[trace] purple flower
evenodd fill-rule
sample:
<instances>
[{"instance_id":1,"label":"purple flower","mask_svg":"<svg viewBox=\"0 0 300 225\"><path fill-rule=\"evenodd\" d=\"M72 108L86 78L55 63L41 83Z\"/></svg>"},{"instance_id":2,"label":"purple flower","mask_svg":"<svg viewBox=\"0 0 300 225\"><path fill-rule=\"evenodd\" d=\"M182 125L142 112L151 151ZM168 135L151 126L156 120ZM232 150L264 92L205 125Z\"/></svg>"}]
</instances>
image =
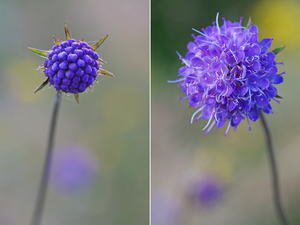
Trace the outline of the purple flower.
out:
<instances>
[{"instance_id":1,"label":"purple flower","mask_svg":"<svg viewBox=\"0 0 300 225\"><path fill-rule=\"evenodd\" d=\"M197 36L191 35L195 40L187 45L188 51L184 57L177 53L182 61L185 65L179 69L179 76L182 77L173 82L179 82L179 86L186 95L180 99L188 98L190 107L198 108L192 116L191 122L196 121L201 117L209 121L203 130L207 129L206 134L210 131L215 124L216 129L223 126L227 120L228 124L225 134L226 137L230 126L236 128L243 119L247 118L249 130L251 130L249 120L256 121L259 117L258 109L268 114L273 113L270 103L271 99L278 101L273 98L277 97L277 90L275 86L283 81L282 73L277 73L277 64L284 64L275 62L275 55L285 47L283 47L267 52L271 45L273 38L265 38L259 42L258 37L258 27L249 21L247 27L241 26L242 18L237 22L226 21L223 17L224 24L219 27L217 14L216 22L213 22L213 26L209 26L201 31L193 30L201 34Z\"/></svg>"},{"instance_id":2,"label":"purple flower","mask_svg":"<svg viewBox=\"0 0 300 225\"><path fill-rule=\"evenodd\" d=\"M220 181L214 177L210 176L207 176L202 178L193 184L191 188L191 194L193 198L194 201L199 205L210 206L217 202L221 199L223 192L223 188Z\"/></svg>"},{"instance_id":3,"label":"purple flower","mask_svg":"<svg viewBox=\"0 0 300 225\"><path fill-rule=\"evenodd\" d=\"M53 184L55 188L63 192L76 192L85 190L95 183L98 173L98 162L95 157L91 152L84 148L78 145L67 145L60 148L55 159L53 167Z\"/></svg>"},{"instance_id":4,"label":"purple flower","mask_svg":"<svg viewBox=\"0 0 300 225\"><path fill-rule=\"evenodd\" d=\"M91 86L96 79L97 75L114 76L113 74L101 68L101 64L105 63L95 51L101 45L108 35L107 35L96 43L90 46L83 40L79 41L73 40L70 33L65 23L65 33L66 41L60 41L54 37L55 44L52 48L52 50L47 51L30 48L33 52L44 58L46 58L42 66L39 67L44 73L47 78L34 92L35 93L40 90L49 83L58 91L62 91L68 93L74 93L77 101L79 104L79 97L78 93L84 92L88 87L92 90ZM83 69L85 73L85 77L74 77L75 73L79 76L83 76Z\"/></svg>"}]
</instances>

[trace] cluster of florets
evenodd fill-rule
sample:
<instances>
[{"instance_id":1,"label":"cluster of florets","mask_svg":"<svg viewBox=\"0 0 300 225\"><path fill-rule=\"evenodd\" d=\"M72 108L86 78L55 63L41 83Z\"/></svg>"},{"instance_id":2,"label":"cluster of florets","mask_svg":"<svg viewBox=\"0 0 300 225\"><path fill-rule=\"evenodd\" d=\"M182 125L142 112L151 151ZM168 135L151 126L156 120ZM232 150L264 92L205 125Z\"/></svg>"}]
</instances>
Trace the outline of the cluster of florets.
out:
<instances>
[{"instance_id":1,"label":"cluster of florets","mask_svg":"<svg viewBox=\"0 0 300 225\"><path fill-rule=\"evenodd\" d=\"M49 81L57 90L61 90L64 92L74 93L79 92L79 93L83 92L93 83L97 76L97 71L99 67L100 62L96 62L99 57L97 53L93 51L91 47L87 43L82 41L80 42L73 39L69 39L68 41L65 41L60 44L55 45L49 53L44 63L45 71L44 69L45 76L49 77Z\"/></svg>"},{"instance_id":2,"label":"cluster of florets","mask_svg":"<svg viewBox=\"0 0 300 225\"><path fill-rule=\"evenodd\" d=\"M187 96L180 98L181 99L188 98L190 107L200 108L192 115L191 122L200 118L209 120L203 130L208 127L206 133L208 133L214 125L218 128L223 126L228 119L229 123L225 135L227 135L230 125L236 129L242 119L247 118L249 129L251 129L249 120L256 121L259 117L259 109L268 114L273 112L270 103L271 99L278 101L274 99L277 95L277 90L274 85L281 83L283 80L282 74L277 74L277 63L275 61L275 54L279 51L267 52L271 44L273 39L268 38L258 41L258 27L249 22L246 28L241 26L242 18L237 22L226 21L223 17L224 24L220 27L218 24L218 14L216 22L201 31L198 36L192 35L195 40L187 45L188 52L185 57L179 56L185 65L179 69L179 78L174 82L180 82L178 85Z\"/></svg>"},{"instance_id":3,"label":"cluster of florets","mask_svg":"<svg viewBox=\"0 0 300 225\"><path fill-rule=\"evenodd\" d=\"M105 36L97 42L90 46L83 39L80 41L73 40L66 24L64 24L65 30L65 41L61 41L53 36L55 44L51 51L35 49L30 47L29 49L38 55L46 59L43 64L38 69L42 70L47 78L44 82L40 84L34 92L35 93L42 89L49 83L59 92L62 91L66 93L73 93L76 99L77 103L79 103L79 93L84 92L88 87L92 90L91 86L98 75L110 76L115 77L112 73L101 68L101 64L106 62L104 60L100 59L98 54L95 52L109 35Z\"/></svg>"}]
</instances>

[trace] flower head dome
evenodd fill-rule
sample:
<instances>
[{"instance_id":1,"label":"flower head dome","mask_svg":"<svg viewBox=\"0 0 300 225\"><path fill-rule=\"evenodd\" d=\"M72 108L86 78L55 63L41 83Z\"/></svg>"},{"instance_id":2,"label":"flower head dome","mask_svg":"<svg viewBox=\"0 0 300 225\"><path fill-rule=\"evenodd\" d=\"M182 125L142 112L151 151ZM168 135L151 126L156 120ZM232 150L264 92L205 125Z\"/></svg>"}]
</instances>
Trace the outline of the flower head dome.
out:
<instances>
[{"instance_id":1,"label":"flower head dome","mask_svg":"<svg viewBox=\"0 0 300 225\"><path fill-rule=\"evenodd\" d=\"M283 82L282 73L278 74L277 69L277 64L275 60L275 55L285 47L278 48L273 51L268 52L272 42L273 38L265 38L259 42L258 37L258 27L249 21L247 27L241 26L242 18L237 22L226 21L223 17L224 24L219 27L217 14L216 22L201 31L193 30L201 34L197 36L191 35L195 40L187 45L188 52L184 58L178 53L179 57L185 65L179 69L179 75L181 78L171 82L179 82L179 86L187 96L180 98L181 99L189 98L188 102L191 107L198 108L191 118L191 122L195 121L202 117L209 121L203 130L208 127L206 133L208 133L214 125L218 128L224 126L225 122L229 121L225 135L227 135L230 126L236 128L243 119L247 118L249 130L251 130L249 120L256 121L259 117L258 109L268 114L273 112L270 103L271 99L278 97L275 85Z\"/></svg>"},{"instance_id":2,"label":"flower head dome","mask_svg":"<svg viewBox=\"0 0 300 225\"><path fill-rule=\"evenodd\" d=\"M70 33L65 23L65 35L66 41L60 41L53 36L55 44L52 49L53 50L46 51L30 48L33 52L45 58L43 65L38 68L42 70L47 78L34 92L35 93L40 90L49 83L58 91L62 91L66 93L73 93L78 103L79 103L79 93L84 92L88 87L92 90L91 86L96 79L98 75L114 76L113 74L101 68L101 64L105 63L95 51L102 43L106 39L108 34L96 43L90 46L83 40L79 41L73 40Z\"/></svg>"}]
</instances>

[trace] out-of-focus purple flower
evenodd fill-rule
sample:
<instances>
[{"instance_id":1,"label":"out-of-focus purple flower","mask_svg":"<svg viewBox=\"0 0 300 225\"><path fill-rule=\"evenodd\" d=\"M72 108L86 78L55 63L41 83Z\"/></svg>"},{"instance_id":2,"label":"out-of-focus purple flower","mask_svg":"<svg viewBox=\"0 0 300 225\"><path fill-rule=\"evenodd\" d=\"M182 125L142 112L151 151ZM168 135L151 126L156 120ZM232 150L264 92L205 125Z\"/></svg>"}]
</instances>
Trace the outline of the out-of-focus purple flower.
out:
<instances>
[{"instance_id":1,"label":"out-of-focus purple flower","mask_svg":"<svg viewBox=\"0 0 300 225\"><path fill-rule=\"evenodd\" d=\"M98 161L96 160L96 156L82 146L72 144L70 145L63 146L59 148L54 159L53 172L53 185L58 189L64 192L73 192L86 190L88 188L96 181L98 174Z\"/></svg>"},{"instance_id":2,"label":"out-of-focus purple flower","mask_svg":"<svg viewBox=\"0 0 300 225\"><path fill-rule=\"evenodd\" d=\"M153 190L151 194L151 224L154 225L174 225L179 224L180 220L180 209L178 201L177 201L169 195L169 194L162 191Z\"/></svg>"},{"instance_id":3,"label":"out-of-focus purple flower","mask_svg":"<svg viewBox=\"0 0 300 225\"><path fill-rule=\"evenodd\" d=\"M96 43L90 46L84 40L78 41L72 38L70 33L65 23L65 41L60 41L53 36L55 44L51 50L47 51L32 48L28 48L40 56L46 58L43 64L38 69L42 70L47 78L34 92L35 93L40 90L49 83L58 91L62 91L66 93L73 93L78 103L79 103L79 97L78 93L84 92L88 87L92 90L91 86L97 78L98 75L113 76L113 74L101 68L101 64L106 62L104 60L100 59L98 54L94 51L104 42L108 35L104 37Z\"/></svg>"},{"instance_id":4,"label":"out-of-focus purple flower","mask_svg":"<svg viewBox=\"0 0 300 225\"><path fill-rule=\"evenodd\" d=\"M268 38L262 39L259 43L258 36L258 27L249 21L247 27L241 26L242 18L237 22L233 22L223 19L223 25L219 26L217 13L216 22L201 31L193 30L201 34L197 36L191 35L196 40L187 45L188 51L184 57L178 53L179 57L185 65L179 69L179 76L182 77L173 82L179 82L179 86L186 95L180 99L188 98L190 107L198 108L192 116L191 122L195 121L202 117L209 121L203 130L207 129L206 134L210 131L215 124L216 129L223 126L227 120L228 125L225 135L227 135L230 125L236 129L242 119L247 118L249 130L251 130L249 120L256 121L259 117L258 109L268 114L273 112L270 103L271 99L275 100L277 96L277 90L275 86L283 81L282 73L278 73L275 59L275 55L285 47L283 47L267 52L271 45L273 38Z\"/></svg>"},{"instance_id":5,"label":"out-of-focus purple flower","mask_svg":"<svg viewBox=\"0 0 300 225\"><path fill-rule=\"evenodd\" d=\"M210 206L216 203L222 198L223 190L223 186L220 181L216 178L212 176L206 176L204 177L192 184L190 192L194 202L198 205L209 206Z\"/></svg>"}]
</instances>

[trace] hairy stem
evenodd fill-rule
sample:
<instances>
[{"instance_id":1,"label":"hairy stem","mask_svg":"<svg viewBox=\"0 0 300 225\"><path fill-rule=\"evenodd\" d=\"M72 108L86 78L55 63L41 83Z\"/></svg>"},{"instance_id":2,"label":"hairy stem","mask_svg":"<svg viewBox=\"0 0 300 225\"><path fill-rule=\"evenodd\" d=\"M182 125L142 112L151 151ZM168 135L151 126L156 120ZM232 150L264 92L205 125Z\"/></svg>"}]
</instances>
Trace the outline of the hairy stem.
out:
<instances>
[{"instance_id":1,"label":"hairy stem","mask_svg":"<svg viewBox=\"0 0 300 225\"><path fill-rule=\"evenodd\" d=\"M56 124L57 118L61 97L59 92L57 92L54 101L54 105L51 123L48 142L47 147L47 153L44 165L43 174L41 179L36 202L35 207L34 213L32 218L31 225L39 225L40 223L43 211L46 194L48 183L51 165L52 156L53 152L53 147L55 131Z\"/></svg>"},{"instance_id":2,"label":"hairy stem","mask_svg":"<svg viewBox=\"0 0 300 225\"><path fill-rule=\"evenodd\" d=\"M285 225L289 225L281 202L281 198L280 191L278 174L275 157L270 131L263 113L260 109L259 112L261 120L264 130L267 142L268 149L268 153L271 167L272 179L273 190L275 207L277 211L278 216L281 222L281 224Z\"/></svg>"}]
</instances>

